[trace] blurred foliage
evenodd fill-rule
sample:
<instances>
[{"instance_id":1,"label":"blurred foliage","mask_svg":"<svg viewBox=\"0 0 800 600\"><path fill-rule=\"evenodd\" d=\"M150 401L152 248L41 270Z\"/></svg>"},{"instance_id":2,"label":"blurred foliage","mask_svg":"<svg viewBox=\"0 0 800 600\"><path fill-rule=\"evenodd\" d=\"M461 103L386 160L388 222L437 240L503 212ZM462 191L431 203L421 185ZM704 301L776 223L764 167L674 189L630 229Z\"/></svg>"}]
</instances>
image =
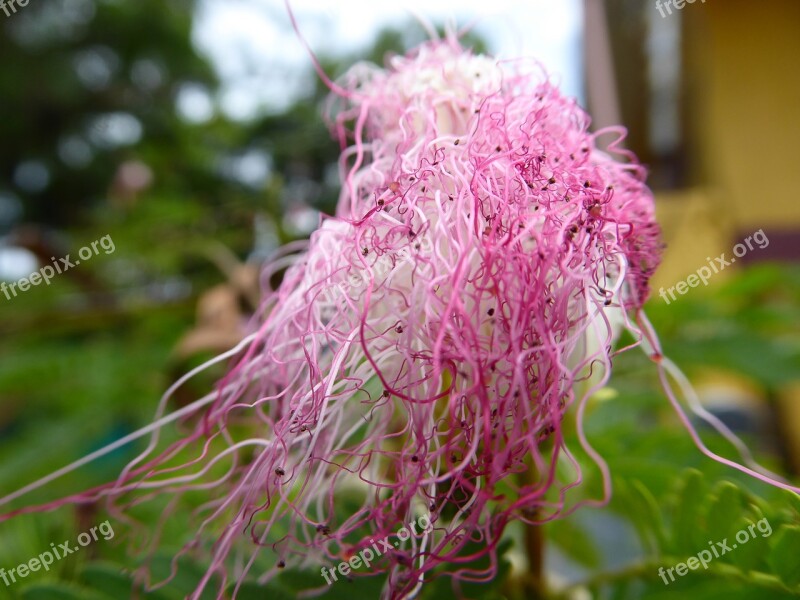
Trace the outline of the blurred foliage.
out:
<instances>
[{"instance_id":1,"label":"blurred foliage","mask_svg":"<svg viewBox=\"0 0 800 600\"><path fill-rule=\"evenodd\" d=\"M161 188L189 198L199 195L206 203L218 198L224 189L212 169L213 148L224 143L224 122L201 128L190 126L178 119L173 108L174 97L182 84L212 87L217 84L209 65L195 54L190 42L192 0L144 0L137 2L93 2L89 0L56 0L45 3L33 2L0 24L4 32L0 38L2 107L5 117L0 124L0 176L5 184L17 180L12 190L22 197L26 219L61 227L83 222L103 199L121 162L135 158L160 167L156 174ZM48 183L20 185L18 167L29 160L45 166ZM115 120L127 116L121 125Z\"/></svg>"},{"instance_id":2,"label":"blurred foliage","mask_svg":"<svg viewBox=\"0 0 800 600\"><path fill-rule=\"evenodd\" d=\"M204 123L182 120L175 108L180 91L189 85L213 95L219 86L211 69L190 45L193 3L189 0L53 0L33 3L8 20L0 16L0 108L0 194L22 208L14 220L0 210L0 232L21 244L34 228L48 249L64 254L110 233L117 249L80 266L81 277L66 275L9 302L0 296L0 488L9 492L139 427L151 418L157 399L176 374L175 343L192 324L199 292L225 279L215 261L222 245L239 257L260 260L277 245L307 234L289 218L294 210L309 208L331 213L338 193L337 149L319 115L326 89L309 68L310 93L285 110L244 123L231 122L218 113ZM615 359L611 398L593 403L585 425L592 444L609 463L616 493L607 509L584 509L544 527L547 553L561 556L572 576L560 596L585 588L598 598L658 598L678 591L687 598L783 598L798 588L799 501L702 457L676 419L659 386L652 363L636 349ZM800 373L800 271L766 265L666 306L657 299L647 309L669 355L692 376L711 367L747 377L770 397ZM115 539L100 541L13 586L0 586L0 599L129 598L134 564L128 546L140 543L123 523L113 519ZM0 566L7 569L108 518L96 506L21 517L0 525ZM762 516L768 518L774 532L665 587L656 570L671 567ZM518 527L503 543L501 573L493 584L464 586L463 593L472 598L530 598L537 590L528 576L510 568L512 554L522 552ZM42 502L112 479L142 445L120 450L25 498ZM383 32L372 48L356 56L321 59L324 70L335 77L357 57L382 62L384 54L413 46L424 36L417 28ZM300 589L320 583L319 573L286 572L266 588L247 582L239 598L294 598ZM186 558L175 581L147 598L184 598L204 570ZM382 580L374 576L332 586L325 598L376 597ZM244 180L234 166L251 156L266 157L270 172L264 181ZM177 550L192 532L189 511L166 524L164 536ZM444 576L425 588L422 598L455 597ZM599 497L600 481L587 460L588 479L580 494ZM171 555L158 555L152 564L155 579L169 573ZM706 430L703 435L712 449L731 457L733 449ZM160 507L156 504L135 514L142 523L156 523ZM631 551L626 561L612 560L623 545ZM481 40L466 40L481 51ZM188 494L187 503L203 501Z\"/></svg>"}]
</instances>

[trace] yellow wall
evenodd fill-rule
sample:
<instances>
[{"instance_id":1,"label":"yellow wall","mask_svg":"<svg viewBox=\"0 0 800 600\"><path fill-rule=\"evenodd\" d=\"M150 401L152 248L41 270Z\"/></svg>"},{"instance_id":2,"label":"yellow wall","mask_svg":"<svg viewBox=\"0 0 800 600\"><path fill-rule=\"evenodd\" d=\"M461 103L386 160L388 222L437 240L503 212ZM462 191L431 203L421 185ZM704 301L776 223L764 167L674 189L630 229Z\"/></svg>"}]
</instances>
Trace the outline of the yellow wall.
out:
<instances>
[{"instance_id":1,"label":"yellow wall","mask_svg":"<svg viewBox=\"0 0 800 600\"><path fill-rule=\"evenodd\" d=\"M749 234L759 229L786 228L800 230L800 51L800 0L709 0L688 5L681 11L684 34L683 63L687 86L684 109L689 138L690 178L697 187L682 193L658 195L658 209L669 247L662 267L655 280L656 287L674 284L704 264L707 257L730 251L738 233Z\"/></svg>"},{"instance_id":2,"label":"yellow wall","mask_svg":"<svg viewBox=\"0 0 800 600\"><path fill-rule=\"evenodd\" d=\"M800 4L797 0L718 0L697 6L710 35L688 38L698 52L708 52L708 82L703 95L697 99L703 115L707 118L706 125L700 124L700 151L705 155L712 184L720 187L740 224L758 228L764 226L800 225L800 205L798 201L798 182L800 170ZM691 66L692 56L688 55L685 62Z\"/></svg>"}]
</instances>

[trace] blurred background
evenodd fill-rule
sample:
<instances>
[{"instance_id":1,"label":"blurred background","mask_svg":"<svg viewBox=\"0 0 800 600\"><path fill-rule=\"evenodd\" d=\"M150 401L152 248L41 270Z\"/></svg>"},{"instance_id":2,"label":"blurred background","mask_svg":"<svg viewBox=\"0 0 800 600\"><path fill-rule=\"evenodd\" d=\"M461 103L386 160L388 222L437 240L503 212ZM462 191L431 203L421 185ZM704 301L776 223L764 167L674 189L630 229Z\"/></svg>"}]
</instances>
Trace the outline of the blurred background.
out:
<instances>
[{"instance_id":1,"label":"blurred background","mask_svg":"<svg viewBox=\"0 0 800 600\"><path fill-rule=\"evenodd\" d=\"M280 0L51 0L0 7L0 280L10 284L108 235L114 247L27 291L0 292L0 497L148 423L165 388L179 375L240 341L259 298L258 267L279 245L309 236L323 213L332 213L338 193L337 148L321 119L322 86ZM667 246L647 309L668 354L689 375L706 407L737 431L765 464L797 481L800 464L800 210L794 180L800 173L800 83L794 65L800 55L800 4L795 0L724 0L700 0L682 7L649 0L424 1L410 0L384 5L359 1L296 0L292 3L300 28L328 74L337 76L358 59L382 63L387 53L402 52L428 38L421 22L472 26L464 44L503 58L534 56L591 112L595 128L621 123L630 130L625 144L647 165ZM610 386L594 401L588 421L590 440L611 465L615 497L607 509L586 509L537 531L511 527L502 572L495 582L464 591L472 598L657 598L678 592L689 598L793 598L800 583L800 502L703 458L675 417L658 383L654 368L638 350L618 357ZM131 598L130 573L140 562L128 553L121 522L117 539L99 542L11 587L0 583L0 599ZM8 569L105 519L100 506L27 517L0 524L0 566ZM665 587L657 573L764 516L776 532ZM112 479L140 445L118 451L25 498L43 502ZM667 303L657 293L673 286L759 230L769 239L699 286ZM288 574L267 591L252 585L242 597L293 598L304 585L302 574ZM186 563L178 580L148 597L183 598L203 567ZM181 389L171 409L187 404L210 388L223 371L213 370ZM456 597L443 578L424 597ZM706 443L733 458L733 450L706 429ZM352 597L354 587L341 584L324 597ZM597 480L587 482L587 494L599 492Z\"/></svg>"}]
</instances>

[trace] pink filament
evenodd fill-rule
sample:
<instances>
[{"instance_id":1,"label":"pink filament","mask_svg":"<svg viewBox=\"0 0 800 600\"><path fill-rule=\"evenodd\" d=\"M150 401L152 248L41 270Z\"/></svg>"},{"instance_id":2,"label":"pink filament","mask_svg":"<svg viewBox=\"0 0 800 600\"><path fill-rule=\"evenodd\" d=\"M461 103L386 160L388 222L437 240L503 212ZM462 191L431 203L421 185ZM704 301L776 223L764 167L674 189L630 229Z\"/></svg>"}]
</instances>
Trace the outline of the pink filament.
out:
<instances>
[{"instance_id":1,"label":"pink filament","mask_svg":"<svg viewBox=\"0 0 800 600\"><path fill-rule=\"evenodd\" d=\"M344 147L341 164L345 183L336 216L325 221L286 273L281 287L265 297L260 324L212 403L189 435L154 456L157 438L115 483L47 506L107 497L120 509L150 499L155 493L217 489L198 513L198 534L183 550L189 553L211 536L211 564L194 597L218 574L221 587L232 568L240 582L266 546L274 555L274 567L260 574L263 582L283 567L335 563L429 513L434 530L408 539L362 574L390 573L385 595L392 598L410 595L428 573L447 562L455 580L489 580L496 574L496 545L505 526L512 518L531 523L553 519L565 511L567 491L583 481L578 461L565 447L560 425L578 384L593 370L607 380L613 331L604 313L613 308L638 309L647 297L649 277L658 262L659 234L642 168L632 161L624 165L597 151L586 114L547 80L535 65L478 63L453 40L428 43L384 71L357 66L339 84L347 93L331 122ZM561 456L575 475L550 496ZM343 496L360 505L344 520L337 519L335 506ZM578 430L585 448L607 477L607 468ZM476 569L474 560L487 554L490 568ZM587 350L590 337L599 348Z\"/></svg>"},{"instance_id":2,"label":"pink filament","mask_svg":"<svg viewBox=\"0 0 800 600\"><path fill-rule=\"evenodd\" d=\"M326 219L303 251L267 265L266 275L291 261L280 288L266 295L253 332L207 410L184 438L156 454L157 440L110 485L24 512L105 497L121 519L124 508L165 492L178 496L190 490L214 490L196 513L198 532L181 553L206 550L212 561L193 598L217 577L220 588L258 568L261 582L273 578L283 566L305 567L335 564L425 515L434 523L431 531L411 536L356 576L389 573L385 598L409 597L445 563L455 581L486 581L495 577L499 536L511 519L537 524L574 511L565 496L584 480L577 458L565 446L561 426L566 410L577 403L577 432L584 452L596 462L604 479L604 502L610 493L607 467L583 434L582 418L587 398L609 379L613 313L638 312L649 294L648 281L659 261L661 244L651 195L635 157L620 151L625 163L597 151L587 114L557 90L536 65L519 62L500 65L476 60L452 40L429 42L407 57L395 57L387 70L356 66L338 83L331 107L331 125L342 144L343 189L336 216ZM344 498L356 507L341 521L336 507ZM473 565L482 555L491 558L485 570ZM273 555L272 567L263 568L264 549ZM555 473L562 462L571 478Z\"/></svg>"}]
</instances>

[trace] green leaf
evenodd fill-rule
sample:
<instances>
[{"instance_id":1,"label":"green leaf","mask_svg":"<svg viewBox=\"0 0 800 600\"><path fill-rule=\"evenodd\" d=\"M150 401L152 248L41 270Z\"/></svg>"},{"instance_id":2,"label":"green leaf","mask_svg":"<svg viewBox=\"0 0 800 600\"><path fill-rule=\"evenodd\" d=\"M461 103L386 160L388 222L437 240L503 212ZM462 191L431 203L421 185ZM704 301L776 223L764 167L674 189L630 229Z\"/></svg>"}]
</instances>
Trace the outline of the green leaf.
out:
<instances>
[{"instance_id":1,"label":"green leaf","mask_svg":"<svg viewBox=\"0 0 800 600\"><path fill-rule=\"evenodd\" d=\"M716 542L731 538L737 530L736 525L743 519L744 511L742 493L735 485L724 480L715 487L715 498L709 506L706 520L707 526L708 541Z\"/></svg>"},{"instance_id":2,"label":"green leaf","mask_svg":"<svg viewBox=\"0 0 800 600\"><path fill-rule=\"evenodd\" d=\"M746 571L753 570L765 564L765 559L769 552L769 539L755 526L763 516L757 508L753 506L753 510L757 513L757 519L753 520L747 520L743 519L738 523L737 532L734 536L731 540L731 546L733 549L731 556L732 561ZM742 532L747 532L747 539L744 544L740 541L745 539ZM735 536L738 535L738 540ZM735 543L736 548L733 547Z\"/></svg>"},{"instance_id":3,"label":"green leaf","mask_svg":"<svg viewBox=\"0 0 800 600\"><path fill-rule=\"evenodd\" d=\"M787 586L794 588L800 584L800 527L783 525L773 537L768 562L775 572Z\"/></svg>"},{"instance_id":4,"label":"green leaf","mask_svg":"<svg viewBox=\"0 0 800 600\"><path fill-rule=\"evenodd\" d=\"M632 489L630 484L624 480L614 480L614 506L620 510L622 517L629 521L635 530L643 548L651 553L655 553L653 527L653 521L648 508L642 504L641 497Z\"/></svg>"},{"instance_id":5,"label":"green leaf","mask_svg":"<svg viewBox=\"0 0 800 600\"><path fill-rule=\"evenodd\" d=\"M800 495L797 494L788 490L783 490L783 493L786 498L788 503L792 509L794 513L794 517L800 519Z\"/></svg>"},{"instance_id":6,"label":"green leaf","mask_svg":"<svg viewBox=\"0 0 800 600\"><path fill-rule=\"evenodd\" d=\"M94 590L102 591L104 596L114 599L130 597L132 595L133 583L132 579L122 571L125 569L119 565L111 563L105 563L97 562L86 565L80 572L78 576L78 581L87 587Z\"/></svg>"},{"instance_id":7,"label":"green leaf","mask_svg":"<svg viewBox=\"0 0 800 600\"><path fill-rule=\"evenodd\" d=\"M21 593L22 600L106 600L106 598L97 594L89 589L76 586L69 585L65 583L43 583L29 586L23 589Z\"/></svg>"},{"instance_id":8,"label":"green leaf","mask_svg":"<svg viewBox=\"0 0 800 600\"><path fill-rule=\"evenodd\" d=\"M294 600L296 595L280 588L273 583L266 585L259 585L253 582L247 582L240 587L236 596L237 600L263 600L267 598L270 600ZM236 586L235 584L228 587L227 593L226 597L233 597L233 592Z\"/></svg>"},{"instance_id":9,"label":"green leaf","mask_svg":"<svg viewBox=\"0 0 800 600\"><path fill-rule=\"evenodd\" d=\"M584 528L569 519L561 519L550 522L546 527L548 535L548 540L558 547L565 555L579 564L588 567L598 567L600 563L600 556L596 544Z\"/></svg>"},{"instance_id":10,"label":"green leaf","mask_svg":"<svg viewBox=\"0 0 800 600\"><path fill-rule=\"evenodd\" d=\"M158 590L166 598L183 599L192 593L205 574L205 569L195 562L187 557L182 557L177 560L177 571L171 576L173 556L163 553L156 556L151 563L151 576L153 582L161 582L169 579L169 583ZM217 597L215 591L219 582L217 577L212 577L200 596L201 600L212 600Z\"/></svg>"},{"instance_id":11,"label":"green leaf","mask_svg":"<svg viewBox=\"0 0 800 600\"><path fill-rule=\"evenodd\" d=\"M506 597L499 592L499 585L506 580L511 564L504 556L512 546L512 542L506 539L499 543L497 549L498 563L496 576L494 580L495 585L491 587L479 583L465 582L460 587L460 598L472 598L476 600L501 600ZM421 598L425 600L442 600L454 598L452 580L448 577L439 577L423 587ZM471 563L469 567L477 569L489 567L489 558L485 556L480 559ZM472 553L480 548L479 544L472 542L468 542L462 551L463 555ZM443 566L443 572L458 569L461 565L453 565Z\"/></svg>"},{"instance_id":12,"label":"green leaf","mask_svg":"<svg viewBox=\"0 0 800 600\"><path fill-rule=\"evenodd\" d=\"M351 600L355 598L378 598L386 580L385 574L377 574L370 576L367 572L359 571L355 576L345 577L338 573L336 579L331 581L327 591L319 597L328 600ZM303 591L321 587L327 584L321 574L321 570L307 571L285 570L273 584L279 585L282 590L288 590L288 598L296 598ZM263 594L259 597L273 598L271 594ZM334 568L337 565L329 565Z\"/></svg>"},{"instance_id":13,"label":"green leaf","mask_svg":"<svg viewBox=\"0 0 800 600\"><path fill-rule=\"evenodd\" d=\"M659 551L663 550L667 545L667 535L663 520L662 513L655 498L649 489L641 481L633 480L630 491L632 499L640 514L645 518L650 530L655 538L655 546L654 550Z\"/></svg>"},{"instance_id":14,"label":"green leaf","mask_svg":"<svg viewBox=\"0 0 800 600\"><path fill-rule=\"evenodd\" d=\"M697 551L699 545L705 546L701 528L702 507L707 501L706 487L703 475L699 470L689 469L684 476L683 481L680 487L679 500L675 513L673 545L679 555L690 555Z\"/></svg>"}]
</instances>

